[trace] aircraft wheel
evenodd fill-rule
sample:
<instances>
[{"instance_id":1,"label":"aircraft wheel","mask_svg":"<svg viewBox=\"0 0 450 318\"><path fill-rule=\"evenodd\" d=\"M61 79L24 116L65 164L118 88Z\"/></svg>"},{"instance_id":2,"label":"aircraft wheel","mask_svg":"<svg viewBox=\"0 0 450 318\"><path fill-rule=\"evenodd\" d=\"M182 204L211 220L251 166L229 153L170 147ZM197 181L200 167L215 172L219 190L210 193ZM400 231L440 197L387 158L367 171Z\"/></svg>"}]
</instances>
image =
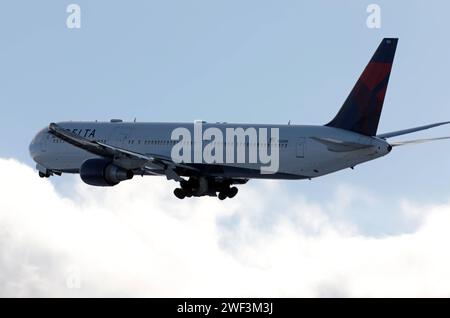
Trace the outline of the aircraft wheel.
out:
<instances>
[{"instance_id":1,"label":"aircraft wheel","mask_svg":"<svg viewBox=\"0 0 450 318\"><path fill-rule=\"evenodd\" d=\"M50 176L51 175L47 172L48 173L44 173L40 171L39 172L39 176L42 178L49 178Z\"/></svg>"},{"instance_id":2,"label":"aircraft wheel","mask_svg":"<svg viewBox=\"0 0 450 318\"><path fill-rule=\"evenodd\" d=\"M228 191L227 195L229 198L233 198L238 192L238 188L236 187L231 187Z\"/></svg>"},{"instance_id":3,"label":"aircraft wheel","mask_svg":"<svg viewBox=\"0 0 450 318\"><path fill-rule=\"evenodd\" d=\"M182 187L181 189L183 190L185 197L191 197L193 196L193 192L192 189L188 188L186 188Z\"/></svg>"},{"instance_id":4,"label":"aircraft wheel","mask_svg":"<svg viewBox=\"0 0 450 318\"><path fill-rule=\"evenodd\" d=\"M174 191L174 195L179 199L184 199L186 195L183 189L179 188L176 188Z\"/></svg>"},{"instance_id":5,"label":"aircraft wheel","mask_svg":"<svg viewBox=\"0 0 450 318\"><path fill-rule=\"evenodd\" d=\"M223 191L221 191L220 193L219 191L218 198L221 200L223 200L227 198L227 193Z\"/></svg>"}]
</instances>

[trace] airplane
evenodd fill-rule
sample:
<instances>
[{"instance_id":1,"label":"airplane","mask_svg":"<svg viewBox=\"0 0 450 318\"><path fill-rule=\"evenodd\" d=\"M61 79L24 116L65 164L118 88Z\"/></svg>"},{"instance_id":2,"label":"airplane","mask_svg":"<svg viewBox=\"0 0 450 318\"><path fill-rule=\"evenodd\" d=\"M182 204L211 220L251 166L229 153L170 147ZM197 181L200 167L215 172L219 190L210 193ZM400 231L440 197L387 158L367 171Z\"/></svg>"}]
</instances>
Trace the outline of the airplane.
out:
<instances>
[{"instance_id":1,"label":"airplane","mask_svg":"<svg viewBox=\"0 0 450 318\"><path fill-rule=\"evenodd\" d=\"M335 117L325 125L280 125L213 123L198 121L191 123L164 123L124 122L119 119L113 119L108 122L86 122L70 121L51 124L37 133L29 147L30 154L35 162L40 177L48 177L65 173L77 173L85 183L94 186L114 186L135 176L163 176L180 184L173 192L177 198L209 196L216 196L221 200L234 197L238 191L236 185L243 185L251 179L286 179L295 180L315 178L385 156L396 146L450 138L444 137L396 142L387 142L390 138L415 132L450 123L446 121L377 135L378 126L397 45L399 38L384 38Z\"/></svg>"}]
</instances>

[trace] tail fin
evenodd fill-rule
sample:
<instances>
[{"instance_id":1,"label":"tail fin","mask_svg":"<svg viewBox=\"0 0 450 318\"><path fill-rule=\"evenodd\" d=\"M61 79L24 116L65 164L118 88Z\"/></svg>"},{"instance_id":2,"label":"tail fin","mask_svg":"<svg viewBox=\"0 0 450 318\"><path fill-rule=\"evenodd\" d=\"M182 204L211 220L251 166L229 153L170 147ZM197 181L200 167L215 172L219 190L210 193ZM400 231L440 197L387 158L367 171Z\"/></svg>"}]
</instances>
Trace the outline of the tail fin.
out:
<instances>
[{"instance_id":1,"label":"tail fin","mask_svg":"<svg viewBox=\"0 0 450 318\"><path fill-rule=\"evenodd\" d=\"M327 126L345 129L370 136L376 135L378 125L387 88L394 57L398 40L397 38L384 38L353 88L340 110L333 120L325 125Z\"/></svg>"}]
</instances>

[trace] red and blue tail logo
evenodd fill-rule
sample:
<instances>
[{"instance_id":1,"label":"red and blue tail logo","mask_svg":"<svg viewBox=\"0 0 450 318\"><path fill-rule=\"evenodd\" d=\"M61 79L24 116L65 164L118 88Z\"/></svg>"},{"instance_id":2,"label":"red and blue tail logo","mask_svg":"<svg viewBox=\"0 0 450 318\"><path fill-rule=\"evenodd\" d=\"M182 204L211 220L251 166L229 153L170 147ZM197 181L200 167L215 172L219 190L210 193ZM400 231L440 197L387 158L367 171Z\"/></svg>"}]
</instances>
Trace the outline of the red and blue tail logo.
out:
<instances>
[{"instance_id":1,"label":"red and blue tail logo","mask_svg":"<svg viewBox=\"0 0 450 318\"><path fill-rule=\"evenodd\" d=\"M341 108L336 116L327 126L345 129L366 135L373 136L376 134L386 92L393 62L398 40L397 38L384 38L380 44L369 63L366 67Z\"/></svg>"}]
</instances>

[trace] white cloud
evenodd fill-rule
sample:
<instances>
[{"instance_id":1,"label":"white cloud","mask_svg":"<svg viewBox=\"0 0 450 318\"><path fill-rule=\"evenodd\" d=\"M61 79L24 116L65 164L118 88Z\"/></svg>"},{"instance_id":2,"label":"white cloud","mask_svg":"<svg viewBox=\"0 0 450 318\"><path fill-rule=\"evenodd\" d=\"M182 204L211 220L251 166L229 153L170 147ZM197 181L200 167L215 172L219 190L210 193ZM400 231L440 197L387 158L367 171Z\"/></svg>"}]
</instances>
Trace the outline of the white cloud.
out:
<instances>
[{"instance_id":1,"label":"white cloud","mask_svg":"<svg viewBox=\"0 0 450 318\"><path fill-rule=\"evenodd\" d=\"M284 183L259 181L249 183L235 199L222 201L212 197L178 201L172 194L175 184L158 177L137 178L110 189L93 188L76 181L74 194L67 198L59 194L48 180L40 179L31 168L14 160L0 159L1 182L0 221L0 296L226 296L450 296L450 256L446 244L450 239L450 205L421 206L404 199L391 211L414 221L416 225L413 230L388 236L368 236L353 218L355 206L373 205L378 199L369 193L345 185L338 188L330 202L311 202L301 195L286 190ZM67 288L80 282L80 288Z\"/></svg>"}]
</instances>

